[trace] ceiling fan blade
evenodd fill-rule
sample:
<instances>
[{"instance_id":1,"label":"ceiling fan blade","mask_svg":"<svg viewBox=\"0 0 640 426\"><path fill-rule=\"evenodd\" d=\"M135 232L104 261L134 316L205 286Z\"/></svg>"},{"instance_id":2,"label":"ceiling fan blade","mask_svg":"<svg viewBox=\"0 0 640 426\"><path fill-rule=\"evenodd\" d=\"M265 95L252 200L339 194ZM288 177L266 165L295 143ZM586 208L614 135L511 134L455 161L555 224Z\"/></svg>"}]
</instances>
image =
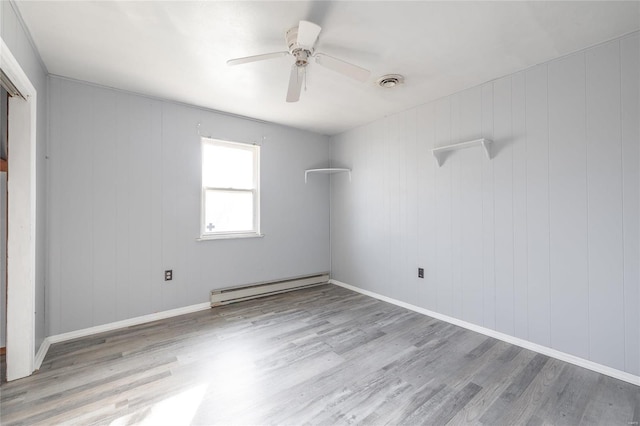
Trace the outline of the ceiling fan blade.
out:
<instances>
[{"instance_id":1,"label":"ceiling fan blade","mask_svg":"<svg viewBox=\"0 0 640 426\"><path fill-rule=\"evenodd\" d=\"M289 52L273 52L275 53L270 53L258 55L251 56L240 58L228 60L227 64L231 66L243 64L253 62L271 59L280 57L285 56L289 54Z\"/></svg>"},{"instance_id":2,"label":"ceiling fan blade","mask_svg":"<svg viewBox=\"0 0 640 426\"><path fill-rule=\"evenodd\" d=\"M322 28L318 25L308 21L300 21L298 28L297 43L301 46L311 48L314 46L319 34Z\"/></svg>"},{"instance_id":3,"label":"ceiling fan blade","mask_svg":"<svg viewBox=\"0 0 640 426\"><path fill-rule=\"evenodd\" d=\"M370 75L370 71L368 70L322 53L319 53L315 55L317 63L327 68L356 80L364 82L367 81Z\"/></svg>"},{"instance_id":4,"label":"ceiling fan blade","mask_svg":"<svg viewBox=\"0 0 640 426\"><path fill-rule=\"evenodd\" d=\"M296 102L299 100L303 81L302 69L298 67L294 64L292 67L291 72L286 100L288 102Z\"/></svg>"}]
</instances>

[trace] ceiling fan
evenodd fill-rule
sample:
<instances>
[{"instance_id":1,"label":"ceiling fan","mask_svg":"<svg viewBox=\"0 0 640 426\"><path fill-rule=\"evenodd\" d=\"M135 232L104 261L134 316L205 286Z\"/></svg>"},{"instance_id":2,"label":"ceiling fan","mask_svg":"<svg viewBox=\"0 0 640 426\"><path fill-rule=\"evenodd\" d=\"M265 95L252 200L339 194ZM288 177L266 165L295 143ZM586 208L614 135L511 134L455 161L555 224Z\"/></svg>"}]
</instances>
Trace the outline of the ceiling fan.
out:
<instances>
[{"instance_id":1,"label":"ceiling fan","mask_svg":"<svg viewBox=\"0 0 640 426\"><path fill-rule=\"evenodd\" d=\"M295 63L292 65L286 101L296 103L299 99L307 65L313 57L316 63L329 69L362 82L366 81L369 77L370 71L360 67L317 51L314 48L321 28L318 24L302 20L299 25L286 31L285 38L289 50L228 60L227 65L237 65L276 58L289 55L295 57Z\"/></svg>"}]
</instances>

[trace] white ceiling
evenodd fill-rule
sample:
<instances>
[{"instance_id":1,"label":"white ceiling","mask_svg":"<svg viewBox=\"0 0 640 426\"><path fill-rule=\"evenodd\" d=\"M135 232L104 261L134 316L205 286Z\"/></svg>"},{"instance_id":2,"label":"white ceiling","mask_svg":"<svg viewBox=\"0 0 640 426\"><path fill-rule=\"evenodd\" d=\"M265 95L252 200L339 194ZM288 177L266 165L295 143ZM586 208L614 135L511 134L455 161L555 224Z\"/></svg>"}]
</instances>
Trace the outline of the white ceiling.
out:
<instances>
[{"instance_id":1,"label":"white ceiling","mask_svg":"<svg viewBox=\"0 0 640 426\"><path fill-rule=\"evenodd\" d=\"M50 73L153 96L260 119L331 135L537 64L637 30L640 26L640 3L636 1L503 2L357 1L282 2L262 1L17 1L21 13ZM315 64L309 66L306 89L298 103L285 103L292 56L229 68L225 62L232 58L285 50L284 32L302 19L309 20L323 26L316 49L372 70L368 83L358 83ZM398 73L406 76L406 84L394 89L382 89L375 85L376 78L386 73Z\"/></svg>"}]
</instances>

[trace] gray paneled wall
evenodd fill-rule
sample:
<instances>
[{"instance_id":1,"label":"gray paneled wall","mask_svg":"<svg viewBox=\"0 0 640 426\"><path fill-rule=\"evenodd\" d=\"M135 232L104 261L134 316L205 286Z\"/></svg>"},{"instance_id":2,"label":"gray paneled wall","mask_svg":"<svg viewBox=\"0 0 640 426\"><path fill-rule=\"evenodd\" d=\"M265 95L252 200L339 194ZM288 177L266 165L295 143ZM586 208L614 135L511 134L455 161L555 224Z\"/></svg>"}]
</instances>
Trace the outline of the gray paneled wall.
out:
<instances>
[{"instance_id":1,"label":"gray paneled wall","mask_svg":"<svg viewBox=\"0 0 640 426\"><path fill-rule=\"evenodd\" d=\"M47 72L40 59L39 54L32 44L27 30L25 30L21 19L16 12L14 4L8 1L0 1L0 35L37 91L36 166L36 262L35 279L36 283L35 296L35 351L37 352L46 335L45 316L45 291L46 279L45 275L46 255L47 195L47 174L46 163L47 141Z\"/></svg>"},{"instance_id":2,"label":"gray paneled wall","mask_svg":"<svg viewBox=\"0 0 640 426\"><path fill-rule=\"evenodd\" d=\"M51 335L208 301L209 291L217 288L327 271L329 267L329 180L325 175L304 184L304 169L315 167L326 167L330 158L328 137L271 124L267 124L53 77L50 81L50 214L48 318ZM261 143L261 222L264 238L207 241L198 242L200 210L200 140L197 127L200 122L202 135L229 140ZM164 269L174 269L174 281L164 282Z\"/></svg>"},{"instance_id":3,"label":"gray paneled wall","mask_svg":"<svg viewBox=\"0 0 640 426\"><path fill-rule=\"evenodd\" d=\"M352 183L340 176L332 177L332 274L337 280L634 374L640 374L640 248L640 210L639 38L638 33L500 79L378 121L332 138L332 164L353 168ZM489 161L480 147L452 152L439 168L431 154L431 148L481 137L494 140L493 159ZM425 267L425 279L417 279L417 267Z\"/></svg>"}]
</instances>

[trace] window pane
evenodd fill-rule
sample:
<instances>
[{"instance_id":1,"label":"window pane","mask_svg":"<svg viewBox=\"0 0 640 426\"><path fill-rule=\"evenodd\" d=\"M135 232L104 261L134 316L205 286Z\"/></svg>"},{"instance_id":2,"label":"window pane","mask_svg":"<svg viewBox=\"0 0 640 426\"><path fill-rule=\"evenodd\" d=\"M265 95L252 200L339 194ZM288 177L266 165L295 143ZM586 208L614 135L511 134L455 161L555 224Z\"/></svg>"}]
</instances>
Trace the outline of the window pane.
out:
<instances>
[{"instance_id":1,"label":"window pane","mask_svg":"<svg viewBox=\"0 0 640 426\"><path fill-rule=\"evenodd\" d=\"M254 175L253 150L250 149L221 146L205 143L203 146L203 186L208 187L248 189L253 189L254 181Z\"/></svg>"},{"instance_id":2,"label":"window pane","mask_svg":"<svg viewBox=\"0 0 640 426\"><path fill-rule=\"evenodd\" d=\"M253 192L237 191L206 190L205 195L205 212L204 233L213 233L243 231L253 231Z\"/></svg>"}]
</instances>

